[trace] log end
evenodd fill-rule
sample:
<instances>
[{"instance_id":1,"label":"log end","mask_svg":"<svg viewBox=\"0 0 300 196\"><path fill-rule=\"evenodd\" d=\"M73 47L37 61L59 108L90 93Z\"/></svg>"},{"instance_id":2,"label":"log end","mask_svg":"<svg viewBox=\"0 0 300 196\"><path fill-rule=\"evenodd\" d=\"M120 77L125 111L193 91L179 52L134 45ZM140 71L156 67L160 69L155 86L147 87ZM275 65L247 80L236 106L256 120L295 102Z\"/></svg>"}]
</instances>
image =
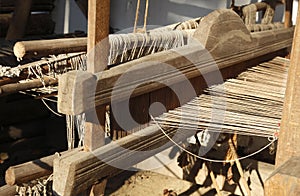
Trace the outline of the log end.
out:
<instances>
[{"instance_id":1,"label":"log end","mask_svg":"<svg viewBox=\"0 0 300 196\"><path fill-rule=\"evenodd\" d=\"M18 59L22 59L25 55L26 51L25 46L22 42L18 42L14 45L13 50L14 54L17 58Z\"/></svg>"},{"instance_id":2,"label":"log end","mask_svg":"<svg viewBox=\"0 0 300 196\"><path fill-rule=\"evenodd\" d=\"M13 170L10 166L6 171L5 176L5 180L8 185L12 185L11 186L16 184L16 178L15 174L14 169Z\"/></svg>"}]
</instances>

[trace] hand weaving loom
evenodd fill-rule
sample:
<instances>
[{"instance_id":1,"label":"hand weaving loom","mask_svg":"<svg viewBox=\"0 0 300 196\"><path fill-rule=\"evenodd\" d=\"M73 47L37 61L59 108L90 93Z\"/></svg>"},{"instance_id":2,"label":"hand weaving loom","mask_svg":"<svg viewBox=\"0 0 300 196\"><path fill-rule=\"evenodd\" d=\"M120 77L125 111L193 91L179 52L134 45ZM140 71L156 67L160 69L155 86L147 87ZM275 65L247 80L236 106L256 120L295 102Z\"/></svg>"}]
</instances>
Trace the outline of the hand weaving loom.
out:
<instances>
[{"instance_id":1,"label":"hand weaving loom","mask_svg":"<svg viewBox=\"0 0 300 196\"><path fill-rule=\"evenodd\" d=\"M194 44L189 45L147 56L131 61L101 72L94 75L83 71L74 71L64 74L60 79L58 95L58 105L59 111L67 115L78 115L84 112L92 110L96 107L112 104L121 104L126 98L130 97L131 114L141 125L149 122L148 107L154 102L160 101L165 104L167 111L190 101L195 94L187 94L178 101L166 86L179 89L187 79L192 85L197 95L206 87L205 78L216 76L216 69L212 66L216 63L224 78L231 77L248 67L271 59L290 46L292 42L293 28L281 28L265 31L250 33L239 17L229 10L218 10L205 17L200 23L193 36L197 40L204 46L206 50ZM155 125L150 125L134 134L128 136L90 152L84 152L79 149L58 157L54 162L54 182L53 187L55 192L62 195L72 195L77 194L86 189L96 181L116 174L120 171L114 167L121 163L122 167L129 167L163 150L173 144L162 145L169 141L162 133L159 127ZM176 134L177 124L171 126L167 123L164 127L167 134ZM118 83L118 79L129 70L134 77L127 78L126 83ZM201 58L207 49L214 59ZM179 71L163 68L163 64L171 65ZM111 125L112 129L122 130L119 124ZM86 91L91 86L95 86L96 92ZM127 129L135 129L134 124L127 125ZM138 153L133 150L141 151L146 150L151 153ZM261 132L261 135L272 135L273 133ZM251 128L243 133L251 134ZM279 65L286 62L277 60L271 63L281 61ZM122 111L118 111L118 116L122 116ZM189 125L190 121L186 121L185 126ZM161 124L167 121L163 118ZM141 73L147 73L146 77ZM229 127L230 131L234 130ZM112 119L111 123L115 123Z\"/></svg>"},{"instance_id":2,"label":"hand weaving loom","mask_svg":"<svg viewBox=\"0 0 300 196\"><path fill-rule=\"evenodd\" d=\"M130 105L133 117L140 125L149 123L148 107L154 102L160 102L164 104L167 110L173 109L189 101L202 92L207 85L205 79L213 76L216 70L214 66L216 62L224 78L235 76L247 67L266 61L285 51L285 49L292 44L293 28L283 29L281 25L268 25L264 28L258 28L263 32L250 33L240 19L233 12L222 10L213 13L204 18L192 36L197 40L209 51L213 58L201 58L197 55L207 52L193 44L182 47L188 43L191 31L184 32L170 31L175 28L181 29L198 26L199 19L183 24L166 27L150 32L150 36L145 36L141 34L124 36L120 35L111 35L109 39L110 45L119 47L111 47L109 64L117 66L96 74L98 80L91 73L76 71L67 73L60 78L58 107L61 112L69 116L81 114L94 108L93 104L88 104L94 100L96 106L107 105L114 103L116 108L121 107L125 98L131 96ZM65 195L71 195L81 192L99 179L113 175L118 172L115 168L103 163L92 154L79 149L63 155L57 159L54 168L54 188L56 192ZM167 147L155 148L168 141L156 125L142 126L137 128L134 123L127 125L126 132L115 120L113 115L118 115L111 113L111 131L115 138L122 137L131 129L144 129L139 132L147 135L139 138L130 135L116 142L130 150L155 149L151 154L155 154ZM67 70L84 70L86 56L83 52L41 61L40 66L44 71L31 71L41 74L54 69L50 66L52 61L56 71L62 69L61 73ZM143 156L136 157L132 154L116 159L124 151L110 144L94 151L101 156L106 153L110 161L115 162L120 161L129 167L134 164L150 156L150 154ZM179 102L176 94L166 87L172 86L180 91L186 81L187 77L194 88L195 92L190 95L185 95ZM125 84L115 85L116 81L131 67L136 68L131 71L136 77L128 79ZM27 77L28 72L22 70L38 69L35 63L8 73L20 73ZM185 74L185 78L181 77L179 73L171 69L162 70L158 66L163 63L170 64ZM84 93L85 85L91 83L98 86L95 99L93 92ZM132 60L152 53L170 49L175 47L181 47L175 50L166 51L134 60ZM176 132L176 125L165 128L168 133ZM82 75L83 83L76 83L74 77ZM34 55L30 50L30 42L26 51L23 55ZM148 73L146 78L140 77L139 73ZM86 45L86 40L80 38L81 45ZM81 174L76 171L78 167L83 169ZM92 163L94 169L90 171L88 166ZM47 82L43 84L39 79L39 86L47 85ZM135 51L128 51L127 48L136 48ZM1 86L3 92L7 92L5 86ZM137 86L132 93L129 88ZM126 114L120 110L118 116ZM192 62L186 58L191 56ZM26 90L28 87L16 90ZM74 145L70 141L70 147ZM131 60L131 62L122 63ZM53 156L49 159L53 160Z\"/></svg>"}]
</instances>

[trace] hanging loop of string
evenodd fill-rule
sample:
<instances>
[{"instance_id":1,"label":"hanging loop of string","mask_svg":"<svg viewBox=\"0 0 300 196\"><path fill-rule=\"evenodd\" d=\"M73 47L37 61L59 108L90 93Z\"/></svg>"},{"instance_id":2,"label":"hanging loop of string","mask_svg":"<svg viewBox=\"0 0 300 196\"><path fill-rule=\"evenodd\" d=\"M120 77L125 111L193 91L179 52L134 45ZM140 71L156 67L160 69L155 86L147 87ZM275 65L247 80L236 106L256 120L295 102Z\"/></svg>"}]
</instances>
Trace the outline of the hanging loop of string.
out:
<instances>
[{"instance_id":1,"label":"hanging loop of string","mask_svg":"<svg viewBox=\"0 0 300 196\"><path fill-rule=\"evenodd\" d=\"M198 155L192 152L187 150L173 140L165 131L158 123L151 114L150 116L152 120L155 124L168 139L181 150L199 159L206 161L218 163L229 163L242 160L248 158L257 154L268 148L270 146L276 141L277 141L277 137L274 135L273 137L269 137L268 140L271 142L266 145L258 150L248 155L234 159L229 160L225 160L211 159L201 156Z\"/></svg>"}]
</instances>

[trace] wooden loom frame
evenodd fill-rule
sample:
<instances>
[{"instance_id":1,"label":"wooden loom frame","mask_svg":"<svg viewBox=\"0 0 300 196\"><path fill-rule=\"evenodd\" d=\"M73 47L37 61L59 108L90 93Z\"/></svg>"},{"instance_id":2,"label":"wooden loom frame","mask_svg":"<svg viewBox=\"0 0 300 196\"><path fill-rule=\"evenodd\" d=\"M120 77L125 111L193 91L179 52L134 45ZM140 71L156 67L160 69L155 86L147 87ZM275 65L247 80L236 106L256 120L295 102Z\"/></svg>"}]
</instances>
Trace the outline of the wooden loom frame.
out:
<instances>
[{"instance_id":1,"label":"wooden loom frame","mask_svg":"<svg viewBox=\"0 0 300 196\"><path fill-rule=\"evenodd\" d=\"M230 66L241 69L273 57L281 51L290 46L292 42L293 28L272 30L272 34L266 32L262 32L250 34L239 17L228 10L219 10L210 14L205 18L201 22L195 36L199 40L212 55L219 68L226 78L233 73L227 73ZM60 112L71 115L77 114L92 109L85 100L91 100L91 94L87 93L83 93L86 88L85 84L97 84L100 97L95 100L97 106L102 106L110 103L111 93L101 94L101 92L110 92L116 80L129 68L141 62L153 61L156 60L165 63L171 64L175 67L180 70L191 80L201 76L198 70L194 68L189 61L177 53L195 55L200 50L195 46L188 46L178 49L178 53L169 51L159 53L123 64L113 69L101 72L101 79L96 80L94 76L87 72L70 72L62 76L59 85L59 102L58 107ZM120 171L120 169L115 168L99 160L95 155L104 156L109 157L109 161L116 162L124 162L128 167L143 160L148 157L142 156L137 157L135 153L120 157L119 155L123 153L121 149L111 144L109 144L90 152L84 152L79 150L75 153L66 154L54 160L54 181L53 188L56 193L62 195L75 195L90 187L97 180L106 178L114 175ZM158 147L167 142L167 139L162 137L162 133L154 126L149 126L142 130L148 136L140 137L130 135L115 142L122 147L134 150L153 149L152 154L154 154L164 149ZM153 63L148 63L133 71L137 77L139 72L146 71L153 72L153 77L157 76L156 81L163 81L170 85L175 85L181 82L179 77L174 76L172 80L159 76ZM160 91L165 86L158 84L148 83L137 88L131 96L139 97L149 93ZM120 87L117 94L113 99L121 99L129 93L125 91ZM198 59L199 63L208 65L214 63L203 59ZM215 70L207 69L202 71L202 74L210 74ZM82 78L81 82L76 83L76 78L79 74ZM169 134L175 131L172 129L168 129ZM226 24L228 20L232 21L230 25ZM204 88L198 86L198 93L201 91L199 88ZM230 46L232 50L226 50ZM199 85L199 79L195 82ZM79 106L74 109L74 105ZM190 67L190 70L184 67Z\"/></svg>"}]
</instances>

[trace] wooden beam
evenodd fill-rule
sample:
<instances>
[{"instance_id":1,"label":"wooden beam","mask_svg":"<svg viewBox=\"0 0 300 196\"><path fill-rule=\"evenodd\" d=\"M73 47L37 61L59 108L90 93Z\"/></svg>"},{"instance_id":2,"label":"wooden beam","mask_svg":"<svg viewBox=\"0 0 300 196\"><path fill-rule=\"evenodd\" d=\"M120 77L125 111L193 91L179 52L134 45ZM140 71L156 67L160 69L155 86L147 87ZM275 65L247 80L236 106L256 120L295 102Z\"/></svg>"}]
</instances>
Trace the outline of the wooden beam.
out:
<instances>
[{"instance_id":1,"label":"wooden beam","mask_svg":"<svg viewBox=\"0 0 300 196\"><path fill-rule=\"evenodd\" d=\"M75 195L86 189L95 182L100 179L115 175L125 169L171 146L172 145L156 125L153 125L141 130L138 135L131 135L101 147L93 152L81 152L71 155L64 155L54 160L54 174L53 189L57 194L66 196ZM166 132L172 135L177 131L173 129L167 129ZM123 168L114 167L118 165ZM179 140L183 138L175 138Z\"/></svg>"},{"instance_id":2,"label":"wooden beam","mask_svg":"<svg viewBox=\"0 0 300 196\"><path fill-rule=\"evenodd\" d=\"M300 19L300 6L299 6L296 26L292 48L289 72L288 74L287 87L285 95L285 99L283 112L281 124L280 129L280 133L276 158L276 166L278 167L293 156L300 156L300 145L299 141L300 135L299 129L300 131L300 107L299 103L300 97L300 80L299 76L300 72Z\"/></svg>"},{"instance_id":3,"label":"wooden beam","mask_svg":"<svg viewBox=\"0 0 300 196\"><path fill-rule=\"evenodd\" d=\"M0 189L0 195L11 196L15 196L17 194L16 190L16 186L4 185L5 186L1 186Z\"/></svg>"},{"instance_id":4,"label":"wooden beam","mask_svg":"<svg viewBox=\"0 0 300 196\"><path fill-rule=\"evenodd\" d=\"M108 62L109 46L109 30L110 4L110 0L88 0L88 27L87 58L87 71L92 73L96 73L103 70L107 69ZM103 106L94 107L94 111L91 112L87 111L86 114L85 132L84 141L84 147L85 151L92 151L96 149L105 144L105 121L106 105L101 105ZM101 195L105 191L106 179L98 184L91 187L90 195Z\"/></svg>"},{"instance_id":5,"label":"wooden beam","mask_svg":"<svg viewBox=\"0 0 300 196\"><path fill-rule=\"evenodd\" d=\"M13 17L11 22L6 36L6 40L14 40L22 38L24 36L28 19L30 15L30 11L32 2L32 0L25 0L27 1L21 0L17 0L16 5L16 7L14 11Z\"/></svg>"},{"instance_id":6,"label":"wooden beam","mask_svg":"<svg viewBox=\"0 0 300 196\"><path fill-rule=\"evenodd\" d=\"M6 170L5 177L6 183L9 185L14 185L18 184L27 183L33 180L46 176L50 175L53 171L53 162L55 158L65 154L67 153L69 154L76 153L82 150L80 147L79 149L75 149L71 151L67 151L59 153L54 154L49 156L38 159L24 163L13 166L11 166Z\"/></svg>"},{"instance_id":7,"label":"wooden beam","mask_svg":"<svg viewBox=\"0 0 300 196\"><path fill-rule=\"evenodd\" d=\"M299 165L300 159L300 145L299 141L300 135L300 106L299 102L300 96L300 66L299 68L300 60L300 5L298 9L297 21L291 55L290 65L288 74L287 85L285 96L282 118L280 126L279 138L278 143L275 166L276 166L276 170L273 173L267 180L265 186L265 196L278 195L295 195L295 196L300 194L300 169Z\"/></svg>"},{"instance_id":8,"label":"wooden beam","mask_svg":"<svg viewBox=\"0 0 300 196\"><path fill-rule=\"evenodd\" d=\"M40 178L51 174L53 170L53 161L56 155L52 155L50 156L28 162L18 165L9 167L6 171L5 178L7 184L9 185L13 185L30 182L32 180Z\"/></svg>"},{"instance_id":9,"label":"wooden beam","mask_svg":"<svg viewBox=\"0 0 300 196\"><path fill-rule=\"evenodd\" d=\"M66 38L62 39L58 39L42 40L24 41L18 42L14 45L13 51L14 49L14 54L17 58L21 59L23 58L40 57L52 55L71 53L78 52L85 52L87 49L87 39L85 38Z\"/></svg>"},{"instance_id":10,"label":"wooden beam","mask_svg":"<svg viewBox=\"0 0 300 196\"><path fill-rule=\"evenodd\" d=\"M94 82L97 82L95 105L109 104L112 100L117 102L123 100L129 96L133 97L153 91L182 81L182 73L189 79L214 71L217 68L213 65L217 64L220 70L235 64L246 61L289 47L292 42L293 29L282 29L272 31L272 34L265 32L256 33L249 37L254 42L247 42L238 46L246 46L243 50L239 48L234 49L233 43L226 45L233 50L228 50L222 47L228 43L214 47L212 46L207 47L213 50L212 55L215 55L215 59L202 56L208 51L202 49L197 46L186 46L169 51L165 51L148 56L125 63L118 66L94 75L90 73L74 71L69 72L63 75L59 84L58 109L61 113L74 115L90 109L94 106L89 104L94 100L93 94L88 94L84 85L90 85ZM118 80L125 72L131 76L126 79L126 83L121 83L115 84ZM182 72L173 72L173 68L160 66L164 64L171 65ZM195 58L193 63L184 56ZM76 81L77 75L82 75L82 79ZM130 89L138 85L132 94ZM149 78L153 81L160 81L160 83L150 82ZM201 65L198 69L195 65ZM79 92L86 92L85 95ZM134 67L130 72L127 71Z\"/></svg>"},{"instance_id":11,"label":"wooden beam","mask_svg":"<svg viewBox=\"0 0 300 196\"><path fill-rule=\"evenodd\" d=\"M107 68L109 41L108 43L109 27L110 5L110 0L89 0L88 5L88 40L87 44L88 50L87 48L88 54L88 68L87 68L89 72L94 73L105 70Z\"/></svg>"},{"instance_id":12,"label":"wooden beam","mask_svg":"<svg viewBox=\"0 0 300 196\"><path fill-rule=\"evenodd\" d=\"M293 0L285 0L285 9L284 20L284 24L286 28L291 27L293 25L292 20L293 3Z\"/></svg>"},{"instance_id":13,"label":"wooden beam","mask_svg":"<svg viewBox=\"0 0 300 196\"><path fill-rule=\"evenodd\" d=\"M264 195L267 196L272 196L276 195L285 196L298 196L300 193L300 157L298 156L296 157L292 157L285 162L276 169L275 170L266 181L264 185Z\"/></svg>"},{"instance_id":14,"label":"wooden beam","mask_svg":"<svg viewBox=\"0 0 300 196\"><path fill-rule=\"evenodd\" d=\"M42 87L45 86L52 86L57 84L58 83L58 79L45 76L46 77L44 77L40 79L34 79L23 83L16 83L8 84L1 86L0 87L0 97L3 96L7 96L5 95L16 93L20 91L24 91Z\"/></svg>"}]
</instances>

